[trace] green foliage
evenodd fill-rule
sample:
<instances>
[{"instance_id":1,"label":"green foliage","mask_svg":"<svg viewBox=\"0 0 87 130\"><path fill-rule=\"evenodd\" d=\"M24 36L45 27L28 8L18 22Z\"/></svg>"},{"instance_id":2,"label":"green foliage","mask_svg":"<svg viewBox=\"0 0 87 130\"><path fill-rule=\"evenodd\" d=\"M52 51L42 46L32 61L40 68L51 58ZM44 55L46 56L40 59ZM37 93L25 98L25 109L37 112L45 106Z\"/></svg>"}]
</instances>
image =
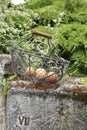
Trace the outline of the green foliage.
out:
<instances>
[{"instance_id":1,"label":"green foliage","mask_svg":"<svg viewBox=\"0 0 87 130\"><path fill-rule=\"evenodd\" d=\"M16 79L17 77L18 79L17 75L13 75L9 77L8 76L7 81L12 81Z\"/></svg>"},{"instance_id":2,"label":"green foliage","mask_svg":"<svg viewBox=\"0 0 87 130\"><path fill-rule=\"evenodd\" d=\"M32 20L33 17L35 17L33 11L30 10L26 11L28 10L23 11L25 10L20 10L18 9L16 10L12 8L6 11L4 12L6 13L2 13L2 15L0 19L0 40L1 38L0 43L0 52L9 53L11 47L17 43L21 38L22 36L22 38L29 34L31 32L29 31L32 25L33 25Z\"/></svg>"},{"instance_id":3,"label":"green foliage","mask_svg":"<svg viewBox=\"0 0 87 130\"><path fill-rule=\"evenodd\" d=\"M84 79L84 80L80 82L81 84L86 85L87 85L87 78Z\"/></svg>"},{"instance_id":4,"label":"green foliage","mask_svg":"<svg viewBox=\"0 0 87 130\"><path fill-rule=\"evenodd\" d=\"M3 89L1 93L0 91L0 96L3 96L1 95L6 96L7 95L8 87L8 85L6 79L2 79L4 80L0 81L0 85L4 86L3 87Z\"/></svg>"},{"instance_id":5,"label":"green foliage","mask_svg":"<svg viewBox=\"0 0 87 130\"><path fill-rule=\"evenodd\" d=\"M8 89L9 85L8 87L8 81L12 81L16 79L18 79L17 75L13 75L7 78L2 79L4 80L0 80L0 84L3 88L1 92L0 91L0 96L6 96L9 88Z\"/></svg>"},{"instance_id":6,"label":"green foliage","mask_svg":"<svg viewBox=\"0 0 87 130\"><path fill-rule=\"evenodd\" d=\"M51 27L55 26L56 23L55 20L58 19L58 16L60 12L56 11L58 10L50 9L52 10L44 10L43 12L39 13L39 16L36 20L37 24L39 25L43 25L47 26L49 23Z\"/></svg>"},{"instance_id":7,"label":"green foliage","mask_svg":"<svg viewBox=\"0 0 87 130\"><path fill-rule=\"evenodd\" d=\"M29 2L25 4L25 7L28 8L32 9L39 8L40 8L51 5L52 4L52 0L47 1L49 0L42 0L44 1L38 0L33 0L35 1L29 0Z\"/></svg>"},{"instance_id":8,"label":"green foliage","mask_svg":"<svg viewBox=\"0 0 87 130\"><path fill-rule=\"evenodd\" d=\"M31 31L29 31L33 28L34 28L39 31L52 34L53 35L52 44L53 45L51 50L49 54L52 55L56 56L60 53L63 58L70 60L71 63L69 69L69 73L70 75L79 76L83 76L87 75L87 25L87 1L85 0L78 1L72 0L62 0L64 1L58 0L43 0L45 1L37 0L28 0L24 5L12 6L13 7L7 9L8 5L4 3L5 4L4 13L1 8L0 12L2 13L0 19L0 53L9 53L12 46L16 44L22 39L29 38ZM46 39L44 42L43 39L39 38L40 42L40 45L36 46L32 45L33 49L34 52L38 51L42 53L42 49L46 54L49 51L47 50ZM30 49L24 42L23 47L28 50ZM4 7L2 2L2 8ZM43 47L44 49L41 48Z\"/></svg>"},{"instance_id":9,"label":"green foliage","mask_svg":"<svg viewBox=\"0 0 87 130\"><path fill-rule=\"evenodd\" d=\"M75 22L83 24L87 24L87 18L86 20L87 16L87 1L85 0L80 0L82 1L76 0L78 1L72 0L66 0L64 10L65 14L62 20L62 23L65 24L69 24Z\"/></svg>"},{"instance_id":10,"label":"green foliage","mask_svg":"<svg viewBox=\"0 0 87 130\"><path fill-rule=\"evenodd\" d=\"M57 34L55 38L57 43L57 45L61 52L61 55L65 58L70 60L71 62L70 73L73 75L77 75L78 72L80 72L80 76L83 72L86 76L87 74L87 59L86 61L87 55L87 39L86 35L87 31L87 25L83 25L75 23L74 24L70 24L69 26L69 24L60 26Z\"/></svg>"},{"instance_id":11,"label":"green foliage","mask_svg":"<svg viewBox=\"0 0 87 130\"><path fill-rule=\"evenodd\" d=\"M82 1L76 0L77 1L73 0L66 0L65 6L65 10L70 11L68 12L73 12L78 10L82 8L86 8L87 4L87 2L84 0L80 0Z\"/></svg>"},{"instance_id":12,"label":"green foliage","mask_svg":"<svg viewBox=\"0 0 87 130\"><path fill-rule=\"evenodd\" d=\"M64 25L66 24L60 26L58 30L55 39L56 37L59 47L62 47L63 49L63 53L66 48L66 51L71 52L71 53L76 50L76 49L80 47L81 48L83 49L83 47L86 54L87 52L87 35L86 37L87 31L87 25L77 24L79 23L76 23L72 24L68 24Z\"/></svg>"},{"instance_id":13,"label":"green foliage","mask_svg":"<svg viewBox=\"0 0 87 130\"><path fill-rule=\"evenodd\" d=\"M66 11L65 10L65 14L63 18L62 17L62 22L63 24L67 24L70 23L68 24L75 22L83 24L87 24L87 9L84 10L86 11L82 11L78 12L80 11L76 12L73 12L73 13Z\"/></svg>"}]
</instances>

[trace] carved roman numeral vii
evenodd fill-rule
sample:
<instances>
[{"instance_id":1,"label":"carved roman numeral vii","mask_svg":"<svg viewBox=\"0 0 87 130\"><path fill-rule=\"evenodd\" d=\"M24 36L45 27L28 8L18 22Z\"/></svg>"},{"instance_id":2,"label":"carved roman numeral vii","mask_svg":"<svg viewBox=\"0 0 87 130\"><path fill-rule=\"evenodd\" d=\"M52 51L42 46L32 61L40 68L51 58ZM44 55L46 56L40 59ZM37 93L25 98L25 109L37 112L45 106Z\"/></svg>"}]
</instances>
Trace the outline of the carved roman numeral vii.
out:
<instances>
[{"instance_id":1,"label":"carved roman numeral vii","mask_svg":"<svg viewBox=\"0 0 87 130\"><path fill-rule=\"evenodd\" d=\"M23 116L19 116L19 123L22 125L26 125L24 126L29 125L29 122L30 118L28 117Z\"/></svg>"}]
</instances>

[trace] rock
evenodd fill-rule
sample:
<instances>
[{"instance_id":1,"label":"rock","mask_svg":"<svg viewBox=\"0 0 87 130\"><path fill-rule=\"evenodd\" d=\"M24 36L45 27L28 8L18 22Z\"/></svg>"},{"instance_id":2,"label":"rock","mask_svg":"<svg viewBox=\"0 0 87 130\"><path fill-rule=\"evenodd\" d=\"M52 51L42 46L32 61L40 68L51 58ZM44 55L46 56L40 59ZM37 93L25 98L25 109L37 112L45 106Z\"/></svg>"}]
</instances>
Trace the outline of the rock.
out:
<instances>
[{"instance_id":1,"label":"rock","mask_svg":"<svg viewBox=\"0 0 87 130\"><path fill-rule=\"evenodd\" d=\"M0 96L0 130L6 130L5 127L5 97L4 96Z\"/></svg>"},{"instance_id":2,"label":"rock","mask_svg":"<svg viewBox=\"0 0 87 130\"><path fill-rule=\"evenodd\" d=\"M0 76L2 76L2 77L6 75L12 75L13 73L11 60L11 56L7 54L0 54Z\"/></svg>"},{"instance_id":3,"label":"rock","mask_svg":"<svg viewBox=\"0 0 87 130\"><path fill-rule=\"evenodd\" d=\"M13 72L12 68L12 65L11 60L9 61L7 61L4 66L4 75L9 75L9 76L15 73Z\"/></svg>"},{"instance_id":4,"label":"rock","mask_svg":"<svg viewBox=\"0 0 87 130\"><path fill-rule=\"evenodd\" d=\"M87 100L83 100L83 98L79 97L78 99L74 97L77 95L72 95L68 93L66 96L63 90L62 92L63 85L65 87L63 83L56 89L48 89L46 90L36 89L29 87L30 83L26 81L12 81L14 82L10 83L11 89L8 91L6 104L6 130L86 130L87 128L87 110L86 112L87 104Z\"/></svg>"},{"instance_id":5,"label":"rock","mask_svg":"<svg viewBox=\"0 0 87 130\"><path fill-rule=\"evenodd\" d=\"M10 69L8 72L8 68L6 64L9 62L11 63L11 59L10 55L2 54L0 54L0 82L3 82L2 81L4 77L4 75L7 75L8 73L8 75L11 74L12 70ZM0 96L0 130L6 130L5 127L5 96ZM1 83L0 83L0 93L2 91L3 87ZM10 72L11 73L9 73L9 72Z\"/></svg>"}]
</instances>

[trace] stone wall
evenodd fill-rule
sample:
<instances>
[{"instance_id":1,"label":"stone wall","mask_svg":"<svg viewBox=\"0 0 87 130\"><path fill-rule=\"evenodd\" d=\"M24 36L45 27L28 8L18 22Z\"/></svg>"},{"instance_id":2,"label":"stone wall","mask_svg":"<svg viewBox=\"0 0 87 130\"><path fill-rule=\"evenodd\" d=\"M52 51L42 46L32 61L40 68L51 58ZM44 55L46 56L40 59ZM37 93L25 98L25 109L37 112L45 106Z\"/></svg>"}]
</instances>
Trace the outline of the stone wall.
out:
<instances>
[{"instance_id":1,"label":"stone wall","mask_svg":"<svg viewBox=\"0 0 87 130\"><path fill-rule=\"evenodd\" d=\"M11 59L9 55L6 55L2 54L4 55L0 55L0 82L2 82L5 74L9 74L8 73L5 68L5 66L9 61L11 64ZM6 130L5 127L5 102L6 104L5 96L0 96L0 130ZM1 83L0 84L0 93L3 89L3 87Z\"/></svg>"}]
</instances>

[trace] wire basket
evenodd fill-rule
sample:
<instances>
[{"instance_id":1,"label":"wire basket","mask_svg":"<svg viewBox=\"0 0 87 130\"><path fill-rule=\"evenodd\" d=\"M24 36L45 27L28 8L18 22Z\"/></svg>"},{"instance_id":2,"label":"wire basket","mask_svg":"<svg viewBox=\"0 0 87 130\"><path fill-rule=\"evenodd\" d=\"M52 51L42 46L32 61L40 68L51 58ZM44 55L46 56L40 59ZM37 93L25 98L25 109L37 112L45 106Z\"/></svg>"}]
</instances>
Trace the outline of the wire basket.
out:
<instances>
[{"instance_id":1,"label":"wire basket","mask_svg":"<svg viewBox=\"0 0 87 130\"><path fill-rule=\"evenodd\" d=\"M40 83L44 82L53 84L59 81L64 75L67 71L69 65L69 61L59 56L58 57L54 57L49 55L42 54L38 52L31 51L20 46L24 44L22 43L25 42L26 45L28 42L28 46L34 42L35 36L35 35L37 36L41 36L48 39L48 44L49 46L52 38L53 37L49 34L43 33L38 31L32 30L32 36L31 34L30 38L26 39L25 41L20 42L20 44L18 44L11 49L12 64L14 72L19 76L20 76L25 79L26 79L35 83Z\"/></svg>"}]
</instances>

